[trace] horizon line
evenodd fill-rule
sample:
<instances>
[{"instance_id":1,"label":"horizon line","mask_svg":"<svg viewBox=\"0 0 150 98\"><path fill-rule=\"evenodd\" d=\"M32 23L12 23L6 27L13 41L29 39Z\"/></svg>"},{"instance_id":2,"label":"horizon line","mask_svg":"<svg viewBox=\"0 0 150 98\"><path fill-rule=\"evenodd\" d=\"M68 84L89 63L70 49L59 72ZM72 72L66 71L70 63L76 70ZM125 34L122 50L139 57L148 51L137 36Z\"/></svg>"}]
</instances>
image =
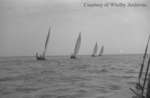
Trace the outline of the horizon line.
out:
<instances>
[{"instance_id":1,"label":"horizon line","mask_svg":"<svg viewBox=\"0 0 150 98\"><path fill-rule=\"evenodd\" d=\"M117 53L115 54L112 53L108 54L103 54L103 56L108 55L142 55L143 54L144 56L144 53ZM34 55L30 56L32 55L12 55L10 56L0 56L1 57L34 57ZM46 55L46 57L60 56L71 56L69 55ZM78 56L91 56L91 54L78 54ZM148 52L148 54L149 54L149 53Z\"/></svg>"}]
</instances>

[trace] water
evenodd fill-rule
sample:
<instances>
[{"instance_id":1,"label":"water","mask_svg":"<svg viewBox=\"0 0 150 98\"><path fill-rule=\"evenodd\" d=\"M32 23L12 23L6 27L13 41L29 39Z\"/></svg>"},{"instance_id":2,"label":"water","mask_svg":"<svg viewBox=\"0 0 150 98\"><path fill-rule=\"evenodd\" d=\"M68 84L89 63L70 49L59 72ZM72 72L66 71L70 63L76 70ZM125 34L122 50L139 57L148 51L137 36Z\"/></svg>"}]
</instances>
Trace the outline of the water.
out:
<instances>
[{"instance_id":1,"label":"water","mask_svg":"<svg viewBox=\"0 0 150 98\"><path fill-rule=\"evenodd\" d=\"M0 60L0 98L132 98L133 93L129 89L129 87L133 87L136 81L139 70L139 66L141 61L141 55L108 55L99 57L81 56L78 59L74 60L68 57L62 56L48 57L46 61L36 61L34 57L9 57L5 58L1 57Z\"/></svg>"}]
</instances>

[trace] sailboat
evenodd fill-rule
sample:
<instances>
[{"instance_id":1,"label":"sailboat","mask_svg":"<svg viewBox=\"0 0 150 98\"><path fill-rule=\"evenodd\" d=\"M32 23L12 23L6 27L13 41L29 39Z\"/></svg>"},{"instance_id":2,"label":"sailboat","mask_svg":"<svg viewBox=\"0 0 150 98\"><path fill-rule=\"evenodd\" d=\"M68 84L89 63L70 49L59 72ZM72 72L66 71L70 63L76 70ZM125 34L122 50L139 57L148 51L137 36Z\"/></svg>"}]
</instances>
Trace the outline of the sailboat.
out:
<instances>
[{"instance_id":1,"label":"sailboat","mask_svg":"<svg viewBox=\"0 0 150 98\"><path fill-rule=\"evenodd\" d=\"M92 57L96 57L97 52L98 48L97 41L94 47L92 55L91 54Z\"/></svg>"},{"instance_id":2,"label":"sailboat","mask_svg":"<svg viewBox=\"0 0 150 98\"><path fill-rule=\"evenodd\" d=\"M81 44L81 32L80 32L77 39L74 50L73 54L69 57L72 59L75 59L77 55L79 52L79 51Z\"/></svg>"},{"instance_id":3,"label":"sailboat","mask_svg":"<svg viewBox=\"0 0 150 98\"><path fill-rule=\"evenodd\" d=\"M40 55L38 55L37 51L36 54L36 59L39 60L46 60L45 56L46 54L47 49L50 36L51 30L50 26L48 32L48 33L46 37L45 45L43 53Z\"/></svg>"},{"instance_id":4,"label":"sailboat","mask_svg":"<svg viewBox=\"0 0 150 98\"><path fill-rule=\"evenodd\" d=\"M102 56L104 51L104 46L102 46L100 51L99 56Z\"/></svg>"},{"instance_id":5,"label":"sailboat","mask_svg":"<svg viewBox=\"0 0 150 98\"><path fill-rule=\"evenodd\" d=\"M148 78L148 73L149 75L150 73L149 71L150 63L150 56L149 58L145 57L148 55L148 51L147 53L150 39L150 34L149 36L145 50L145 53L144 53L142 62L140 70L138 77L138 82L136 83L136 87L134 88L130 88L131 91L135 94L134 98L150 98L150 94L149 96L150 90L150 75L149 76ZM146 70L145 68L145 72L143 69L145 65ZM144 79L141 77L144 76ZM146 61L147 63L148 64L145 63ZM148 82L147 80L148 79ZM148 87L145 87L146 86Z\"/></svg>"}]
</instances>

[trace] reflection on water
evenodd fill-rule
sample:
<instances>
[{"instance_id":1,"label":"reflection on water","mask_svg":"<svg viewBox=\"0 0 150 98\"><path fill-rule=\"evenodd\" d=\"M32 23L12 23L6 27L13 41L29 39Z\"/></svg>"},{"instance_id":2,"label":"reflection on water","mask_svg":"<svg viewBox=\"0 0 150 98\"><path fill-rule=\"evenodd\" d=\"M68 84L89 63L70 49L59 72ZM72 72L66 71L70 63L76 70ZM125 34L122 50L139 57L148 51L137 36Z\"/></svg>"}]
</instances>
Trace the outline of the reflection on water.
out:
<instances>
[{"instance_id":1,"label":"reflection on water","mask_svg":"<svg viewBox=\"0 0 150 98\"><path fill-rule=\"evenodd\" d=\"M106 56L92 58L87 56L81 56L75 60L70 59L67 57L48 57L48 61L37 61L32 57L18 57L0 58L0 98L120 98L129 98L122 96L129 95L129 87L133 86L135 83L139 68L140 59L140 55L118 55Z\"/></svg>"}]
</instances>

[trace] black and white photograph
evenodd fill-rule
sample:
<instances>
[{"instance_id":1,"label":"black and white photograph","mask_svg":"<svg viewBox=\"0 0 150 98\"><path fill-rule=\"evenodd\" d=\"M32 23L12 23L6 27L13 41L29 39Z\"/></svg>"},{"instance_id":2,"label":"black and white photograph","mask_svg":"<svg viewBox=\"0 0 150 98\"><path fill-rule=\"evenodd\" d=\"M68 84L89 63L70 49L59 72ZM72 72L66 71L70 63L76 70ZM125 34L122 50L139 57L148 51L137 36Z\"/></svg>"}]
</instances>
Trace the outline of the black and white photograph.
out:
<instances>
[{"instance_id":1,"label":"black and white photograph","mask_svg":"<svg viewBox=\"0 0 150 98\"><path fill-rule=\"evenodd\" d=\"M0 98L150 98L150 20L150 0L0 0Z\"/></svg>"}]
</instances>

